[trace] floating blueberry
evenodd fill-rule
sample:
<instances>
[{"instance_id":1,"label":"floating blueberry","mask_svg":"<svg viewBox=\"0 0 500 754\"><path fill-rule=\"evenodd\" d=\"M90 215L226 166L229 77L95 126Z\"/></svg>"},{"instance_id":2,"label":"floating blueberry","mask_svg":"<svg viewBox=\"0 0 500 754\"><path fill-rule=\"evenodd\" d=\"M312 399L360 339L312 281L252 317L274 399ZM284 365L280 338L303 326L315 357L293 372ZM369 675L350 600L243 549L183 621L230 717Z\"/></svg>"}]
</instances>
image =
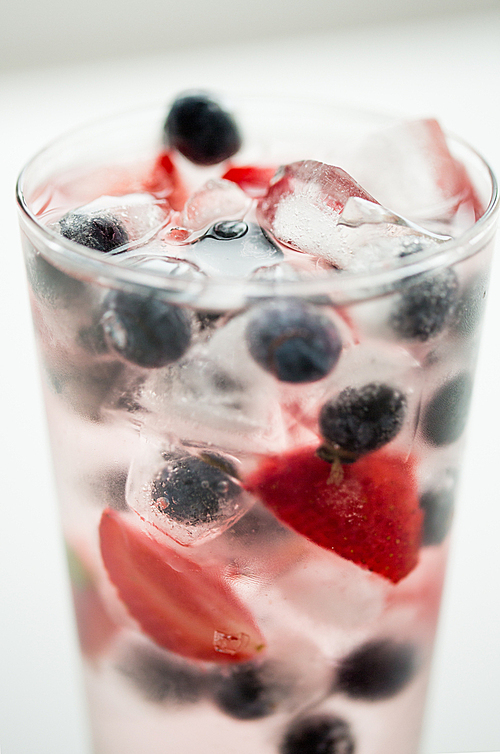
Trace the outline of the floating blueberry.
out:
<instances>
[{"instance_id":1,"label":"floating blueberry","mask_svg":"<svg viewBox=\"0 0 500 754\"><path fill-rule=\"evenodd\" d=\"M406 339L412 339L424 342L442 332L450 320L458 299L458 280L453 270L447 268L443 271L426 276L405 286L397 305L391 314L390 321L392 327L397 334Z\"/></svg>"},{"instance_id":2,"label":"floating blueberry","mask_svg":"<svg viewBox=\"0 0 500 754\"><path fill-rule=\"evenodd\" d=\"M231 668L226 676L221 674L215 677L213 698L217 706L225 713L232 717L243 720L258 719L269 715L276 711L277 704L283 695L283 688L275 679L273 683L272 671L265 666L260 668L249 663Z\"/></svg>"},{"instance_id":3,"label":"floating blueberry","mask_svg":"<svg viewBox=\"0 0 500 754\"><path fill-rule=\"evenodd\" d=\"M173 103L164 125L165 140L167 145L176 149L194 164L209 166L219 163L234 155L241 148L241 137L237 126L232 116L221 107L219 103L206 94L188 92L178 97Z\"/></svg>"},{"instance_id":4,"label":"floating blueberry","mask_svg":"<svg viewBox=\"0 0 500 754\"><path fill-rule=\"evenodd\" d=\"M444 487L426 491L421 495L420 502L420 506L424 513L424 518L422 530L422 546L438 545L444 540L451 526L454 504L454 490L448 487Z\"/></svg>"},{"instance_id":5,"label":"floating blueberry","mask_svg":"<svg viewBox=\"0 0 500 754\"><path fill-rule=\"evenodd\" d=\"M315 307L296 298L267 301L256 306L251 313L246 330L246 341L250 354L261 367L272 374L280 381L294 383L304 383L320 380L330 372L338 361L342 348L342 344L338 330L332 321Z\"/></svg>"},{"instance_id":6,"label":"floating blueberry","mask_svg":"<svg viewBox=\"0 0 500 754\"><path fill-rule=\"evenodd\" d=\"M129 239L127 232L121 222L116 219L106 215L86 214L75 212L69 212L58 221L58 229L61 235L67 239L91 249L107 253L127 244Z\"/></svg>"},{"instance_id":7,"label":"floating blueberry","mask_svg":"<svg viewBox=\"0 0 500 754\"><path fill-rule=\"evenodd\" d=\"M415 652L411 645L395 643L389 640L376 640L366 644L355 650L341 662L337 672L337 676L333 690L342 692L353 698L375 701L392 697L406 686L412 678L416 670Z\"/></svg>"},{"instance_id":8,"label":"floating blueberry","mask_svg":"<svg viewBox=\"0 0 500 754\"><path fill-rule=\"evenodd\" d=\"M404 394L399 390L384 384L371 383L357 389L349 387L342 391L337 398L324 404L320 412L319 425L322 436L328 441L349 452L359 455L378 449L393 439L401 429L406 414L407 402Z\"/></svg>"},{"instance_id":9,"label":"floating blueberry","mask_svg":"<svg viewBox=\"0 0 500 754\"><path fill-rule=\"evenodd\" d=\"M468 373L461 373L441 386L430 401L423 414L422 429L425 439L430 443L436 446L448 445L456 441L461 435L465 427L472 394L472 379Z\"/></svg>"},{"instance_id":10,"label":"floating blueberry","mask_svg":"<svg viewBox=\"0 0 500 754\"><path fill-rule=\"evenodd\" d=\"M181 456L171 456L166 459L167 463L154 480L151 487L152 504L159 513L163 513L177 522L193 525L207 523L217 518L222 508L237 497L243 491L235 478L235 473L230 464L222 457L205 454L203 459L195 455Z\"/></svg>"},{"instance_id":11,"label":"floating blueberry","mask_svg":"<svg viewBox=\"0 0 500 754\"><path fill-rule=\"evenodd\" d=\"M113 291L107 295L104 304L104 313L101 320L106 337L111 347L129 361L143 367L151 368L164 366L179 359L189 347L191 338L191 329L189 317L184 309L151 295L145 296L118 291Z\"/></svg>"},{"instance_id":12,"label":"floating blueberry","mask_svg":"<svg viewBox=\"0 0 500 754\"><path fill-rule=\"evenodd\" d=\"M280 746L280 754L355 754L355 743L349 724L339 717L324 713L302 718L294 722L286 734Z\"/></svg>"},{"instance_id":13,"label":"floating blueberry","mask_svg":"<svg viewBox=\"0 0 500 754\"><path fill-rule=\"evenodd\" d=\"M205 676L202 672L198 671L179 661L169 658L167 654L145 647L138 647L132 653L121 662L118 668L123 675L130 679L149 701L160 703L167 702L178 704L185 704L197 702L203 694L205 687Z\"/></svg>"}]
</instances>

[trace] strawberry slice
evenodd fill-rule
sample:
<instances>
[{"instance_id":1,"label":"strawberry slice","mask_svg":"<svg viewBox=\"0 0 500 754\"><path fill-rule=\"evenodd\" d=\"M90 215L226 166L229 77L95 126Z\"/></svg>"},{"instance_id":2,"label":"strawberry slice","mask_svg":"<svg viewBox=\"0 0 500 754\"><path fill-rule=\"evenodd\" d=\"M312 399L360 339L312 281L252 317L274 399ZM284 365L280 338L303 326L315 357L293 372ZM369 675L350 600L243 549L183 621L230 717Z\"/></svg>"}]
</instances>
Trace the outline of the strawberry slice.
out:
<instances>
[{"instance_id":1,"label":"strawberry slice","mask_svg":"<svg viewBox=\"0 0 500 754\"><path fill-rule=\"evenodd\" d=\"M162 151L158 156L154 165L151 173L144 182L144 190L167 198L170 205L175 211L181 211L188 197L188 192L180 177L179 172L172 159L168 151Z\"/></svg>"},{"instance_id":2,"label":"strawberry slice","mask_svg":"<svg viewBox=\"0 0 500 754\"><path fill-rule=\"evenodd\" d=\"M102 515L99 528L101 554L109 577L126 607L148 636L161 646L180 655L198 660L239 662L249 660L264 649L263 639L249 612L215 570L203 567L148 536L146 532L135 526L116 511L107 508Z\"/></svg>"},{"instance_id":3,"label":"strawberry slice","mask_svg":"<svg viewBox=\"0 0 500 754\"><path fill-rule=\"evenodd\" d=\"M314 448L301 448L280 456L268 457L246 482L245 488L255 494L285 523L297 532L322 547L330 550L347 559L396 583L410 573L417 564L422 520L414 472L415 461L386 450L374 452L350 464L333 466L316 455Z\"/></svg>"},{"instance_id":4,"label":"strawberry slice","mask_svg":"<svg viewBox=\"0 0 500 754\"><path fill-rule=\"evenodd\" d=\"M244 165L240 166L231 166L221 178L234 182L246 193L255 198L264 197L268 190L270 182L276 172L276 167L265 167L249 165Z\"/></svg>"}]
</instances>

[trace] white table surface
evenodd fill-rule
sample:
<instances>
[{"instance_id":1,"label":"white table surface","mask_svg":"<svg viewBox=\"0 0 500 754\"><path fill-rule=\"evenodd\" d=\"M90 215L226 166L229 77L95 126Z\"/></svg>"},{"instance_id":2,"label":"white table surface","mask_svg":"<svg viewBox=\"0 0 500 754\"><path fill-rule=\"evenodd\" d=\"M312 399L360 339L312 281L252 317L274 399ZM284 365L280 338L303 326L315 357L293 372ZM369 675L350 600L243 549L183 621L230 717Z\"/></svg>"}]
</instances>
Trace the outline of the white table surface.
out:
<instances>
[{"instance_id":1,"label":"white table surface","mask_svg":"<svg viewBox=\"0 0 500 754\"><path fill-rule=\"evenodd\" d=\"M389 23L301 38L190 49L181 54L80 65L72 67L0 74L0 205L2 228L2 267L0 301L2 309L2 480L0 542L0 745L2 754L89 754L79 686L76 647L51 479L49 458L19 244L13 192L17 172L32 153L61 132L91 118L141 104L160 101L187 87L328 95L342 103L439 118L445 127L472 142L500 171L500 10L424 22ZM467 455L433 679L424 753L494 751L500 750L500 587L500 486L498 479L500 440L500 403L499 396L500 262L494 270L470 424Z\"/></svg>"}]
</instances>

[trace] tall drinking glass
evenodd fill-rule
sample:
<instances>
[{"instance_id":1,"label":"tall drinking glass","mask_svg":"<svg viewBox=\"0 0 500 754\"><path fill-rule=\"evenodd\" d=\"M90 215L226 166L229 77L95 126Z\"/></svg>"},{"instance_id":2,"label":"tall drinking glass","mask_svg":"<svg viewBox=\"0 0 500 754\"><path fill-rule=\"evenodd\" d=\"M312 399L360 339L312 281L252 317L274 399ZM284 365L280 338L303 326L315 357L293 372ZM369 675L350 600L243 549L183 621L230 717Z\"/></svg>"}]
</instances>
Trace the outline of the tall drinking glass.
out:
<instances>
[{"instance_id":1,"label":"tall drinking glass","mask_svg":"<svg viewBox=\"0 0 500 754\"><path fill-rule=\"evenodd\" d=\"M21 230L96 754L415 754L418 742L445 567L498 205L496 182L487 164L467 144L444 134L435 120L406 122L317 103L236 99L225 105L195 93L178 99L167 116L164 107L121 115L62 137L36 156L21 173L18 189ZM215 123L215 150L204 130ZM196 106L210 114L196 121Z\"/></svg>"}]
</instances>

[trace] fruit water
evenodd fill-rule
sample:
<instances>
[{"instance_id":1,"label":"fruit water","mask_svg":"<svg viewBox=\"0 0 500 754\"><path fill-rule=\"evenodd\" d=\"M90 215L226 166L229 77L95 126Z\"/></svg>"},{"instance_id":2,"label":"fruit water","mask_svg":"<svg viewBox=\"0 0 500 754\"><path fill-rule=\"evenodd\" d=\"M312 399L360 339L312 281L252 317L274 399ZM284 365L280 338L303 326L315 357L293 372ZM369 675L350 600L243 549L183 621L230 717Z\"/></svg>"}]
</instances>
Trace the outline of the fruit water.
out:
<instances>
[{"instance_id":1,"label":"fruit water","mask_svg":"<svg viewBox=\"0 0 500 754\"><path fill-rule=\"evenodd\" d=\"M125 115L66 137L35 158L20 178L21 225L95 750L97 754L409 754L417 751L460 466L490 260L496 205L494 180L480 157L430 119L404 121L313 104L219 100L203 92L186 92L165 108Z\"/></svg>"}]
</instances>

